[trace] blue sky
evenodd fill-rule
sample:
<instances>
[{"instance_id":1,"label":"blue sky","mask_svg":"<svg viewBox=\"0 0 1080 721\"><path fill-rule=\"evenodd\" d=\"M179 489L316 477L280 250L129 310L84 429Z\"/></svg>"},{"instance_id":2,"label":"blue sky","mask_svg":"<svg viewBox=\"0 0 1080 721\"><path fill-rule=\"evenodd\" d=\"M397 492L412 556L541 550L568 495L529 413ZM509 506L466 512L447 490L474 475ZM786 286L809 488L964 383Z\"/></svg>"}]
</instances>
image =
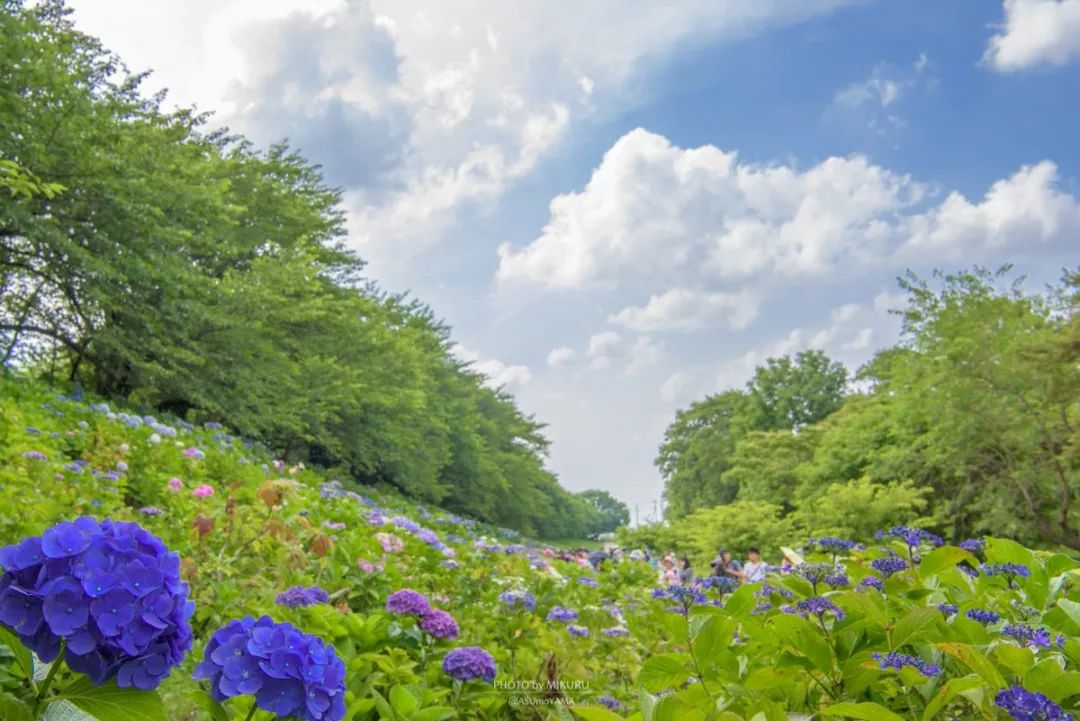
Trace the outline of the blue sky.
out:
<instances>
[{"instance_id":1,"label":"blue sky","mask_svg":"<svg viewBox=\"0 0 1080 721\"><path fill-rule=\"evenodd\" d=\"M551 466L569 489L605 488L649 514L663 487L651 461L674 410L707 393L744 384L755 365L771 355L821 347L853 369L897 338L898 274L1013 261L1039 285L1080 260L1080 91L1080 0L910 0L905 3L832 0L686 0L674 4L593 0L562 6L538 0L454 2L403 0L200 0L148 3L137 0L72 0L76 23L119 52L133 69L154 68L150 88L169 87L171 101L216 110L216 120L265 143L287 136L345 189L352 245L369 263L370 274L391 290L412 290L452 324L459 351L546 423L553 443Z\"/></svg>"}]
</instances>

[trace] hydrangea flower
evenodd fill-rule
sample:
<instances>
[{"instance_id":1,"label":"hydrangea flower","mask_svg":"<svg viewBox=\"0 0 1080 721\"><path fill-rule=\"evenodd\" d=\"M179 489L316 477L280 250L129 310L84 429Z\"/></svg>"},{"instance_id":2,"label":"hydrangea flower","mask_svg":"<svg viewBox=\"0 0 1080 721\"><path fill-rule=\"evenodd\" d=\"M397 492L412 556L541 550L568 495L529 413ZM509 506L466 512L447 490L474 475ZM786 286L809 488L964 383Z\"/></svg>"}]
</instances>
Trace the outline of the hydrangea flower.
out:
<instances>
[{"instance_id":1,"label":"hydrangea flower","mask_svg":"<svg viewBox=\"0 0 1080 721\"><path fill-rule=\"evenodd\" d=\"M430 611L430 603L426 596L414 590L408 589L402 589L391 594L388 598L386 604L386 610L398 614L423 616Z\"/></svg>"},{"instance_id":2,"label":"hydrangea flower","mask_svg":"<svg viewBox=\"0 0 1080 721\"><path fill-rule=\"evenodd\" d=\"M959 544L959 547L969 552L976 554L982 553L985 549L985 541L981 539L966 539Z\"/></svg>"},{"instance_id":3,"label":"hydrangea flower","mask_svg":"<svg viewBox=\"0 0 1080 721\"><path fill-rule=\"evenodd\" d=\"M192 492L195 497L201 498L211 496L215 494L215 489L206 483L195 488Z\"/></svg>"},{"instance_id":4,"label":"hydrangea flower","mask_svg":"<svg viewBox=\"0 0 1080 721\"><path fill-rule=\"evenodd\" d=\"M157 516L161 516L163 513L162 509L155 506L146 506L139 509L139 513L143 515L152 517Z\"/></svg>"},{"instance_id":5,"label":"hydrangea flower","mask_svg":"<svg viewBox=\"0 0 1080 721\"><path fill-rule=\"evenodd\" d=\"M28 451L21 454L24 459L39 461L47 461L48 457L45 453L38 451Z\"/></svg>"},{"instance_id":6,"label":"hydrangea flower","mask_svg":"<svg viewBox=\"0 0 1080 721\"><path fill-rule=\"evenodd\" d=\"M195 607L188 599L188 585L180 580L180 556L170 552L161 540L136 524L81 517L72 522L61 522L41 534L0 550L0 622L12 629L23 643L47 663L55 659L65 641L65 661L72 670L86 675L98 686L114 676L119 686L147 690L156 688L192 647L192 632L188 621Z\"/></svg>"},{"instance_id":7,"label":"hydrangea flower","mask_svg":"<svg viewBox=\"0 0 1080 721\"><path fill-rule=\"evenodd\" d=\"M183 483L181 479L177 477L171 477L167 483L167 487L170 492L177 493L182 489Z\"/></svg>"},{"instance_id":8,"label":"hydrangea flower","mask_svg":"<svg viewBox=\"0 0 1080 721\"><path fill-rule=\"evenodd\" d=\"M570 636L580 638L589 637L590 633L588 628L579 625L569 624L567 630Z\"/></svg>"},{"instance_id":9,"label":"hydrangea flower","mask_svg":"<svg viewBox=\"0 0 1080 721\"><path fill-rule=\"evenodd\" d=\"M459 566L458 562L452 559L446 559L441 562L440 566L451 569L458 568Z\"/></svg>"},{"instance_id":10,"label":"hydrangea flower","mask_svg":"<svg viewBox=\"0 0 1080 721\"><path fill-rule=\"evenodd\" d=\"M398 537L392 534L386 533L378 533L374 536L380 544L384 552L390 553L395 552L400 552L404 547L403 541Z\"/></svg>"},{"instance_id":11,"label":"hydrangea flower","mask_svg":"<svg viewBox=\"0 0 1080 721\"><path fill-rule=\"evenodd\" d=\"M888 578L894 574L905 570L908 566L907 561L899 556L890 556L885 558L877 559L871 562L871 566L886 578Z\"/></svg>"},{"instance_id":12,"label":"hydrangea flower","mask_svg":"<svg viewBox=\"0 0 1080 721\"><path fill-rule=\"evenodd\" d=\"M816 593L816 587L828 577L836 572L836 566L826 563L800 563L793 569L793 573L809 582L814 588Z\"/></svg>"},{"instance_id":13,"label":"hydrangea flower","mask_svg":"<svg viewBox=\"0 0 1080 721\"><path fill-rule=\"evenodd\" d=\"M985 625L996 623L1001 619L1001 615L991 610L983 609L970 609L965 612L965 616L970 619Z\"/></svg>"},{"instance_id":14,"label":"hydrangea flower","mask_svg":"<svg viewBox=\"0 0 1080 721\"><path fill-rule=\"evenodd\" d=\"M790 599L794 594L789 590L785 588L765 584L754 592L754 596L758 598L769 598L775 595Z\"/></svg>"},{"instance_id":15,"label":"hydrangea flower","mask_svg":"<svg viewBox=\"0 0 1080 721\"><path fill-rule=\"evenodd\" d=\"M721 594L735 591L739 587L739 583L736 579L725 576L711 576L703 579L697 579L696 583L702 590L715 589Z\"/></svg>"},{"instance_id":16,"label":"hydrangea flower","mask_svg":"<svg viewBox=\"0 0 1080 721\"><path fill-rule=\"evenodd\" d=\"M845 615L843 611L829 600L822 597L813 597L798 602L797 607L804 612L811 613L821 618L827 613L832 613L838 621L844 619Z\"/></svg>"},{"instance_id":17,"label":"hydrangea flower","mask_svg":"<svg viewBox=\"0 0 1080 721\"><path fill-rule=\"evenodd\" d=\"M327 592L321 588L316 586L309 587L295 586L284 591L278 594L276 598L276 604L291 607L299 607L323 604L329 602L329 596Z\"/></svg>"},{"instance_id":18,"label":"hydrangea flower","mask_svg":"<svg viewBox=\"0 0 1080 721\"><path fill-rule=\"evenodd\" d=\"M452 615L445 611L440 609L432 609L424 614L419 624L420 629L436 638L445 639L452 639L457 638L459 631L458 625Z\"/></svg>"},{"instance_id":19,"label":"hydrangea flower","mask_svg":"<svg viewBox=\"0 0 1080 721\"><path fill-rule=\"evenodd\" d=\"M520 591L512 590L501 593L498 598L505 605L512 610L522 608L531 611L535 610L536 604L535 597L530 593L526 591Z\"/></svg>"},{"instance_id":20,"label":"hydrangea flower","mask_svg":"<svg viewBox=\"0 0 1080 721\"><path fill-rule=\"evenodd\" d=\"M623 709L623 704L618 700L610 696L600 696L595 699L598 703L612 711L618 711Z\"/></svg>"},{"instance_id":21,"label":"hydrangea flower","mask_svg":"<svg viewBox=\"0 0 1080 721\"><path fill-rule=\"evenodd\" d=\"M495 677L497 672L494 658L484 649L477 647L462 647L453 650L444 657L442 664L443 671L452 678L458 681L466 681L476 679L481 679L491 682Z\"/></svg>"},{"instance_id":22,"label":"hydrangea flower","mask_svg":"<svg viewBox=\"0 0 1080 721\"><path fill-rule=\"evenodd\" d=\"M293 716L306 721L338 721L345 716L345 666L332 645L315 636L303 633L288 623L276 623L266 615L256 621L250 617L233 621L214 632L206 648L204 660L194 670L193 679L211 681L211 697L218 702L241 695L254 695L256 706L283 718Z\"/></svg>"},{"instance_id":23,"label":"hydrangea flower","mask_svg":"<svg viewBox=\"0 0 1080 721\"><path fill-rule=\"evenodd\" d=\"M1008 586L1013 587L1016 578L1026 578L1030 576L1030 570L1027 566L1020 564L1006 563L1004 564L983 564L980 568L983 574L990 576L1005 576Z\"/></svg>"},{"instance_id":24,"label":"hydrangea flower","mask_svg":"<svg viewBox=\"0 0 1080 721\"><path fill-rule=\"evenodd\" d=\"M853 550L861 546L854 541L831 537L823 537L816 539L812 538L808 540L807 547L811 549L817 548L819 551L831 553L835 555Z\"/></svg>"},{"instance_id":25,"label":"hydrangea flower","mask_svg":"<svg viewBox=\"0 0 1080 721\"><path fill-rule=\"evenodd\" d=\"M630 634L629 630L623 627L612 627L608 628L602 629L601 634L607 637L628 637Z\"/></svg>"},{"instance_id":26,"label":"hydrangea flower","mask_svg":"<svg viewBox=\"0 0 1080 721\"><path fill-rule=\"evenodd\" d=\"M592 578L583 576L578 578L578 582L583 585L587 586L591 588L598 588L598 584L596 580Z\"/></svg>"},{"instance_id":27,"label":"hydrangea flower","mask_svg":"<svg viewBox=\"0 0 1080 721\"><path fill-rule=\"evenodd\" d=\"M849 586L849 578L842 572L837 572L837 573L827 576L822 580L829 586L834 589Z\"/></svg>"},{"instance_id":28,"label":"hydrangea flower","mask_svg":"<svg viewBox=\"0 0 1080 721\"><path fill-rule=\"evenodd\" d=\"M189 447L183 451L183 456L187 458L197 459L201 459L205 458L205 453L197 447Z\"/></svg>"},{"instance_id":29,"label":"hydrangea flower","mask_svg":"<svg viewBox=\"0 0 1080 721\"><path fill-rule=\"evenodd\" d=\"M925 662L918 658L910 655L894 652L890 652L886 654L875 653L871 655L879 664L879 669L883 670L891 668L899 671L905 666L910 666L918 670L924 675L928 677L936 676L941 674L941 669L939 666Z\"/></svg>"},{"instance_id":30,"label":"hydrangea flower","mask_svg":"<svg viewBox=\"0 0 1080 721\"><path fill-rule=\"evenodd\" d=\"M1011 624L1004 626L1001 630L1002 634L1012 638L1022 645L1035 649L1040 648L1049 648L1051 645L1051 641L1048 631L1043 628L1037 628L1022 624Z\"/></svg>"},{"instance_id":31,"label":"hydrangea flower","mask_svg":"<svg viewBox=\"0 0 1080 721\"><path fill-rule=\"evenodd\" d=\"M577 620L578 616L576 611L559 606L554 606L549 612L545 620L566 623Z\"/></svg>"},{"instance_id":32,"label":"hydrangea flower","mask_svg":"<svg viewBox=\"0 0 1080 721\"><path fill-rule=\"evenodd\" d=\"M881 539L889 537L894 537L904 540L910 549L917 548L920 544L925 542L935 547L939 547L944 545L944 540L939 536L924 529L917 529L904 526L896 526L884 531L878 531L875 535L876 538Z\"/></svg>"},{"instance_id":33,"label":"hydrangea flower","mask_svg":"<svg viewBox=\"0 0 1080 721\"><path fill-rule=\"evenodd\" d=\"M997 706L1005 711L1016 721L1073 721L1073 716L1054 703L1041 693L1029 691L1021 686L1015 685L1008 689L1004 689L998 692L994 699Z\"/></svg>"},{"instance_id":34,"label":"hydrangea flower","mask_svg":"<svg viewBox=\"0 0 1080 721\"><path fill-rule=\"evenodd\" d=\"M772 610L773 604L766 600L760 600L751 611L751 615L760 615Z\"/></svg>"},{"instance_id":35,"label":"hydrangea flower","mask_svg":"<svg viewBox=\"0 0 1080 721\"><path fill-rule=\"evenodd\" d=\"M958 613L958 609L957 605L949 603L939 603L936 607L946 618L950 617Z\"/></svg>"}]
</instances>

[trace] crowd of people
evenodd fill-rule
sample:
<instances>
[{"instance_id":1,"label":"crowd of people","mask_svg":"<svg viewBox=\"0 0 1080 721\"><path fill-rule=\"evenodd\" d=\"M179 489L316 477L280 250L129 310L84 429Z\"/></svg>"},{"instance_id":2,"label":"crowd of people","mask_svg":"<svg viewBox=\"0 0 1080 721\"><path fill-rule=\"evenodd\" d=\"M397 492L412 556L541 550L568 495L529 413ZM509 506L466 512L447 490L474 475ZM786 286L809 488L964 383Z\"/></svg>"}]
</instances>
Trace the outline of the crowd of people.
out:
<instances>
[{"instance_id":1,"label":"crowd of people","mask_svg":"<svg viewBox=\"0 0 1080 721\"><path fill-rule=\"evenodd\" d=\"M769 572L784 569L796 565L801 561L795 552L785 549L781 564L772 566L765 562L758 548L748 548L745 561L738 561L729 550L723 548L710 563L708 574L696 573L689 558L685 555L679 556L672 552L657 555L643 549L627 550L610 544L602 549L592 550L560 551L556 555L559 559L600 570L608 563L619 563L627 560L647 563L657 571L657 584L664 586L675 585L690 585L697 577L706 576L729 578L741 584L763 582Z\"/></svg>"}]
</instances>

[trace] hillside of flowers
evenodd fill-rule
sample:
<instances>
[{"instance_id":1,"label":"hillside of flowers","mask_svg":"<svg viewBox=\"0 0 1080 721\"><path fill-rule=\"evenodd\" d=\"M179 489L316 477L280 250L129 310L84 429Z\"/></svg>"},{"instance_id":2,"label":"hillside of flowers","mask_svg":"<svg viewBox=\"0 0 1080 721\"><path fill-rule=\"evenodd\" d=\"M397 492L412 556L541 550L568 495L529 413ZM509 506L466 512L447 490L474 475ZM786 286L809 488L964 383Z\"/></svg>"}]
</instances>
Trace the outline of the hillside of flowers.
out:
<instances>
[{"instance_id":1,"label":"hillside of flowers","mask_svg":"<svg viewBox=\"0 0 1080 721\"><path fill-rule=\"evenodd\" d=\"M686 586L656 587L656 572L645 562L627 560L597 569L557 559L556 550L481 524L300 467L289 467L220 426L195 427L174 419L140 415L73 393L9 378L0 384L0 717L7 719L350 719L552 719L676 721L702 719L1068 719L1080 698L1080 563L1064 554L1031 551L1004 538L973 539L952 546L928 531L897 526L869 539L815 538L802 545L803 564L772 571L764 584L702 579Z\"/></svg>"}]
</instances>

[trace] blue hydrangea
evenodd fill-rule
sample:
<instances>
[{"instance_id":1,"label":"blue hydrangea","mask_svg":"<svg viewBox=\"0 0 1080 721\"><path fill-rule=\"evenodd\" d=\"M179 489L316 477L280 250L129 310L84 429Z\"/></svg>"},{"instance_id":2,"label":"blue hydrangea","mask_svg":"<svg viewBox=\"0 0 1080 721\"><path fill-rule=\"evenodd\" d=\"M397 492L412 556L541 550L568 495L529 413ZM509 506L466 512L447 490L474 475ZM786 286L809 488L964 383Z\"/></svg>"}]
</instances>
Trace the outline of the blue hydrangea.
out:
<instances>
[{"instance_id":1,"label":"blue hydrangea","mask_svg":"<svg viewBox=\"0 0 1080 721\"><path fill-rule=\"evenodd\" d=\"M1026 565L1011 563L1005 563L1003 564L984 564L980 567L983 574L987 576L1004 576L1009 586L1013 586L1016 578L1026 578L1030 576L1030 570Z\"/></svg>"},{"instance_id":2,"label":"blue hydrangea","mask_svg":"<svg viewBox=\"0 0 1080 721\"><path fill-rule=\"evenodd\" d=\"M535 610L536 604L535 596L527 591L513 590L502 592L498 597L501 602L511 610L515 610L520 608L531 611Z\"/></svg>"},{"instance_id":3,"label":"blue hydrangea","mask_svg":"<svg viewBox=\"0 0 1080 721\"><path fill-rule=\"evenodd\" d=\"M813 614L821 618L827 613L831 613L835 616L837 620L843 620L845 616L844 612L829 600L822 597L814 597L804 600L798 601L797 605L798 609L806 613Z\"/></svg>"},{"instance_id":4,"label":"blue hydrangea","mask_svg":"<svg viewBox=\"0 0 1080 721\"><path fill-rule=\"evenodd\" d=\"M706 578L697 580L697 585L704 590L713 589L722 594L732 592L738 589L740 583L735 579L728 576L711 576Z\"/></svg>"},{"instance_id":5,"label":"blue hydrangea","mask_svg":"<svg viewBox=\"0 0 1080 721\"><path fill-rule=\"evenodd\" d=\"M629 630L623 627L612 627L608 628L602 629L601 634L607 637L628 637L630 634Z\"/></svg>"},{"instance_id":6,"label":"blue hydrangea","mask_svg":"<svg viewBox=\"0 0 1080 721\"><path fill-rule=\"evenodd\" d=\"M569 624L567 627L568 634L572 637L582 638L589 637L590 633L588 628L579 625Z\"/></svg>"},{"instance_id":7,"label":"blue hydrangea","mask_svg":"<svg viewBox=\"0 0 1080 721\"><path fill-rule=\"evenodd\" d=\"M875 534L876 538L880 539L892 537L904 540L907 545L911 548L916 548L922 543L926 543L932 546L937 547L944 545L944 540L939 536L924 529L917 529L904 526L894 526L887 530L883 531L879 531Z\"/></svg>"},{"instance_id":8,"label":"blue hydrangea","mask_svg":"<svg viewBox=\"0 0 1080 721\"><path fill-rule=\"evenodd\" d=\"M598 703L612 711L619 711L623 709L623 704L618 700L610 696L600 696L595 699Z\"/></svg>"},{"instance_id":9,"label":"blue hydrangea","mask_svg":"<svg viewBox=\"0 0 1080 721\"><path fill-rule=\"evenodd\" d=\"M233 621L215 632L207 645L204 660L195 669L192 678L211 681L211 697L220 702L236 696L254 695L257 706L282 718L294 716L304 721L338 721L345 716L345 666L332 645L315 636L303 633L288 623L275 623L270 617L264 616L257 621L249 617Z\"/></svg>"},{"instance_id":10,"label":"blue hydrangea","mask_svg":"<svg viewBox=\"0 0 1080 721\"><path fill-rule=\"evenodd\" d=\"M484 649L477 647L462 647L450 651L443 659L442 668L445 673L455 680L460 681L466 681L476 679L482 679L489 682L495 679L497 671L494 658Z\"/></svg>"},{"instance_id":11,"label":"blue hydrangea","mask_svg":"<svg viewBox=\"0 0 1080 721\"><path fill-rule=\"evenodd\" d=\"M981 539L966 539L959 544L959 547L969 552L976 554L982 553L985 549L985 541Z\"/></svg>"},{"instance_id":12,"label":"blue hydrangea","mask_svg":"<svg viewBox=\"0 0 1080 721\"><path fill-rule=\"evenodd\" d=\"M1037 628L1022 624L1011 624L1004 626L1001 630L1002 634L1012 638L1022 645L1035 649L1040 648L1049 648L1051 644L1050 636L1047 630L1043 628Z\"/></svg>"},{"instance_id":13,"label":"blue hydrangea","mask_svg":"<svg viewBox=\"0 0 1080 721\"><path fill-rule=\"evenodd\" d=\"M838 554L856 549L862 546L854 541L842 539L834 537L823 537L816 539L812 538L808 540L807 545L809 549L817 549L823 552Z\"/></svg>"},{"instance_id":14,"label":"blue hydrangea","mask_svg":"<svg viewBox=\"0 0 1080 721\"><path fill-rule=\"evenodd\" d=\"M789 590L785 588L765 584L754 592L754 596L758 598L770 598L775 595L790 599L793 598L793 593Z\"/></svg>"},{"instance_id":15,"label":"blue hydrangea","mask_svg":"<svg viewBox=\"0 0 1080 721\"><path fill-rule=\"evenodd\" d=\"M546 617L546 620L567 623L577 620L578 616L576 611L559 606L554 606L549 612Z\"/></svg>"},{"instance_id":16,"label":"blue hydrangea","mask_svg":"<svg viewBox=\"0 0 1080 721\"><path fill-rule=\"evenodd\" d=\"M578 582L582 584L591 588L597 588L598 584L596 580L592 578L583 576L578 578Z\"/></svg>"},{"instance_id":17,"label":"blue hydrangea","mask_svg":"<svg viewBox=\"0 0 1080 721\"><path fill-rule=\"evenodd\" d=\"M899 556L890 556L885 558L877 559L871 562L871 566L886 578L904 570L908 567L907 561Z\"/></svg>"},{"instance_id":18,"label":"blue hydrangea","mask_svg":"<svg viewBox=\"0 0 1080 721\"><path fill-rule=\"evenodd\" d=\"M983 609L970 609L965 612L965 616L970 619L985 625L996 623L1001 619L1001 615L991 610Z\"/></svg>"},{"instance_id":19,"label":"blue hydrangea","mask_svg":"<svg viewBox=\"0 0 1080 721\"><path fill-rule=\"evenodd\" d=\"M834 589L849 586L849 578L842 572L838 572L827 576L823 580L827 585Z\"/></svg>"},{"instance_id":20,"label":"blue hydrangea","mask_svg":"<svg viewBox=\"0 0 1080 721\"><path fill-rule=\"evenodd\" d=\"M192 647L192 634L189 621L195 606L188 599L188 585L180 580L180 556L169 551L161 540L136 524L81 517L71 522L62 522L45 531L41 537L30 537L18 544L0 549L0 620L46 663L55 659L64 640L66 665L100 685L114 676L119 686L149 690L157 687Z\"/></svg>"},{"instance_id":21,"label":"blue hydrangea","mask_svg":"<svg viewBox=\"0 0 1080 721\"><path fill-rule=\"evenodd\" d=\"M1029 691L1021 686L1015 685L1008 689L1004 689L998 692L994 699L997 706L1005 711L1016 721L1073 721L1073 715L1068 713L1041 693Z\"/></svg>"},{"instance_id":22,"label":"blue hydrangea","mask_svg":"<svg viewBox=\"0 0 1080 721\"><path fill-rule=\"evenodd\" d=\"M936 676L941 674L941 668L937 665L928 663L923 661L917 657L905 654L894 652L890 652L886 654L875 653L871 656L879 663L879 670L893 669L899 671L905 666L910 666L918 670L924 675L928 677Z\"/></svg>"},{"instance_id":23,"label":"blue hydrangea","mask_svg":"<svg viewBox=\"0 0 1080 721\"><path fill-rule=\"evenodd\" d=\"M836 573L836 566L826 563L800 563L794 568L792 572L812 584L816 591L816 586L825 581L825 578Z\"/></svg>"},{"instance_id":24,"label":"blue hydrangea","mask_svg":"<svg viewBox=\"0 0 1080 721\"><path fill-rule=\"evenodd\" d=\"M276 604L291 607L297 607L317 605L327 603L329 599L328 593L320 587L314 586L310 587L296 586L279 593L276 599Z\"/></svg>"},{"instance_id":25,"label":"blue hydrangea","mask_svg":"<svg viewBox=\"0 0 1080 721\"><path fill-rule=\"evenodd\" d=\"M958 609L957 605L949 603L939 603L936 607L946 618L950 617L958 613Z\"/></svg>"}]
</instances>

